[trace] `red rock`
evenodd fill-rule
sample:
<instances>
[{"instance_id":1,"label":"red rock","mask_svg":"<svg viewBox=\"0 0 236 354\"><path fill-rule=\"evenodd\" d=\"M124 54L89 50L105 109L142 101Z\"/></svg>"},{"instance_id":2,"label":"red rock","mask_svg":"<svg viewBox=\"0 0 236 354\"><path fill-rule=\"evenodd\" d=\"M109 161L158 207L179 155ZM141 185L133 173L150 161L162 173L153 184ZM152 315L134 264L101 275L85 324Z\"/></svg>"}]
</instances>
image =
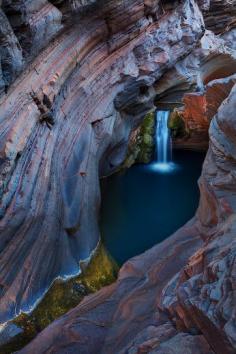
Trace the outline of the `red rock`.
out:
<instances>
[{"instance_id":1,"label":"red rock","mask_svg":"<svg viewBox=\"0 0 236 354\"><path fill-rule=\"evenodd\" d=\"M235 72L235 53L227 45L232 42L232 22L228 23L227 11L233 9L229 20L234 20L234 4L224 0L223 17L216 11L220 1L211 2L210 13L205 14L206 24L218 34L217 21L221 20L230 32L225 40L208 32L202 37L204 30L202 14L194 0L169 2L132 0L124 2L108 1L101 3L76 0L72 2L54 2L60 9L45 1L15 2L4 2L4 25L0 27L5 47L1 48L1 58L8 50L7 65L16 71L11 73L9 82L15 81L0 101L0 196L0 288L1 292L0 311L0 322L2 326L23 311L31 311L56 279L78 274L80 261L90 257L99 240L98 214L100 201L99 175L107 175L115 171L125 157L130 134L140 123L145 113L153 109L153 101L157 92L165 102L165 97L175 98L176 92L182 89L174 103L186 92L198 85L201 91L207 84L204 95L199 93L186 96L185 119L195 132L206 133L211 119L210 134L210 145L200 181L201 196L200 205L195 218L166 241L129 261L122 267L117 282L88 297L78 306L54 322L34 339L21 353L134 353L147 352L152 353L229 354L236 352L235 295L235 170L236 152L235 93L234 78L225 78ZM5 65L0 76L2 88L7 84ZM14 80L22 69L23 58L28 66L19 78ZM208 8L208 1L197 1L203 10ZM69 237L67 230L77 230L75 225L80 225L79 231ZM54 123L50 130L43 117ZM22 42L22 30L26 30L26 43ZM61 33L61 18L66 26ZM17 16L21 24L13 23ZM38 52L36 59L29 63Z\"/></svg>"},{"instance_id":2,"label":"red rock","mask_svg":"<svg viewBox=\"0 0 236 354\"><path fill-rule=\"evenodd\" d=\"M189 137L182 139L177 139L173 142L175 147L182 148L207 149L208 143L208 131L211 120L213 118L222 102L226 99L236 81L236 75L231 76L223 79L217 79L210 82L206 85L204 92L190 93L186 93L183 98L184 107L181 111L181 115L185 122L186 128L189 133Z\"/></svg>"},{"instance_id":3,"label":"red rock","mask_svg":"<svg viewBox=\"0 0 236 354\"><path fill-rule=\"evenodd\" d=\"M189 256L200 246L202 242L197 235L197 230L193 227L191 223L170 238L141 255L130 260L120 270L118 281L110 286L103 289L95 294L84 299L81 304L46 329L30 344L19 353L33 353L36 349L38 353L44 353L48 350L52 350L58 353L63 353L65 347L67 352L76 353L115 353L123 353L128 352L133 353L157 351L157 353L174 353L177 347L180 353L183 348L188 352L196 354L201 353L210 353L210 348L202 336L195 338L189 334L178 333L166 316L158 308L163 288L173 276L183 267ZM198 342L198 349L194 343Z\"/></svg>"},{"instance_id":4,"label":"red rock","mask_svg":"<svg viewBox=\"0 0 236 354\"><path fill-rule=\"evenodd\" d=\"M1 135L0 148L1 168L0 233L0 276L2 288L0 306L0 324L16 316L22 311L29 312L58 277L64 278L80 273L79 261L89 258L99 242L99 229L97 217L100 203L99 176L111 174L123 161L126 153L130 132L137 127L146 112L153 108L154 89L153 84L167 69L175 65L176 61L189 53L201 37L204 29L201 14L193 0L175 5L163 14L159 6L155 5L156 17L146 17L144 1L133 0L127 3L110 1L103 5L95 4L89 16L81 10L78 14L68 12L65 30L43 50L2 99L0 107L0 129ZM75 228L80 225L79 230L70 238L67 231ZM86 178L81 178L80 173L86 171ZM55 18L49 10L49 19ZM182 38L190 39L181 43ZM73 11L79 10L77 5Z\"/></svg>"}]
</instances>

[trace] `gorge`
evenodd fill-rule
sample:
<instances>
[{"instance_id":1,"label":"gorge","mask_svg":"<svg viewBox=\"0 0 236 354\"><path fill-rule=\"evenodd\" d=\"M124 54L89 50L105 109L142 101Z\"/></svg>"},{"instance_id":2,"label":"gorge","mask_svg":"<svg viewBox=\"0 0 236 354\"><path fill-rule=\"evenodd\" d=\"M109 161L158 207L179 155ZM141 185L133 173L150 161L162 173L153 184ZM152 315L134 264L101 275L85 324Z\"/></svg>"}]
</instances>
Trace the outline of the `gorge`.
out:
<instances>
[{"instance_id":1,"label":"gorge","mask_svg":"<svg viewBox=\"0 0 236 354\"><path fill-rule=\"evenodd\" d=\"M236 184L235 180L236 152L236 45L236 4L234 0L50 0L1 0L0 5L0 277L0 353L105 353L212 354L232 354L236 352L236 253L235 238ZM199 181L200 201L194 217L167 239L124 263L115 281L116 266L102 247L99 220L101 200L100 180L137 162L150 162L151 144L137 143L143 121L157 108L161 111L171 110L169 121L176 157L181 149L187 149L187 165L195 166L192 155L207 150ZM141 166L135 164L127 172L127 176ZM165 183L169 174L163 174Z\"/></svg>"}]
</instances>

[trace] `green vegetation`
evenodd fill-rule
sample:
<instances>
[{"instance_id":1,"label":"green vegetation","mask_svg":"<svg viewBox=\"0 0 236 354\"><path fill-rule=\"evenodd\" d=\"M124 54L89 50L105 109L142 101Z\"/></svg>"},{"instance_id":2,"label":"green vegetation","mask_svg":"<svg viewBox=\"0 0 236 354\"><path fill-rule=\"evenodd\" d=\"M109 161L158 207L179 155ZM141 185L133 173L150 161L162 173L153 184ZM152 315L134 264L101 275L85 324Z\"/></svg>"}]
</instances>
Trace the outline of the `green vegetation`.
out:
<instances>
[{"instance_id":1,"label":"green vegetation","mask_svg":"<svg viewBox=\"0 0 236 354\"><path fill-rule=\"evenodd\" d=\"M142 124L140 127L135 139L132 140L128 149L128 153L125 161L122 168L127 168L131 167L135 163L149 163L152 158L154 148L155 144L154 142L155 126L155 121L154 112L152 112L147 114L143 120Z\"/></svg>"},{"instance_id":2,"label":"green vegetation","mask_svg":"<svg viewBox=\"0 0 236 354\"><path fill-rule=\"evenodd\" d=\"M21 348L25 345L54 320L65 313L69 310L77 305L83 298L87 294L92 293L98 290L102 287L110 284L115 281L118 271L118 266L100 243L87 267L85 263L81 263L81 268L85 270L79 275L67 281L59 280L55 281L49 290L35 309L29 314L25 314L23 313L14 320L12 322L23 330L23 332L15 337L9 344L5 345L0 348L0 353L5 354L11 353Z\"/></svg>"},{"instance_id":3,"label":"green vegetation","mask_svg":"<svg viewBox=\"0 0 236 354\"><path fill-rule=\"evenodd\" d=\"M169 121L168 122L168 126L171 131L171 134L173 138L179 138L183 137L187 134L184 120L180 112L175 109L170 115Z\"/></svg>"}]
</instances>

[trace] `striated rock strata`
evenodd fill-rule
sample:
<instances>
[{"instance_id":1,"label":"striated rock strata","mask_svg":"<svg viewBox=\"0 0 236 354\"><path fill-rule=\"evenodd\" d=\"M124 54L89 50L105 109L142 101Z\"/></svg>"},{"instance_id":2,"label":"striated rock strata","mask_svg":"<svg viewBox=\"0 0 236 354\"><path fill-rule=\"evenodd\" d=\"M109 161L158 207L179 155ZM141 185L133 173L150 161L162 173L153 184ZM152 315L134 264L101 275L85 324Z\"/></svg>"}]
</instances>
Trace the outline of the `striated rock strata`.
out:
<instances>
[{"instance_id":1,"label":"striated rock strata","mask_svg":"<svg viewBox=\"0 0 236 354\"><path fill-rule=\"evenodd\" d=\"M236 84L234 86L228 98L223 102L211 123L210 132L210 144L200 180L201 198L196 217L171 237L143 254L127 262L120 271L118 281L114 284L85 299L79 306L52 324L24 349L19 353L26 354L36 351L40 353L77 353L114 353L114 343L116 353L181 353L186 352L192 354L232 354L236 352L235 293L235 229L236 225L235 168L236 164L235 135Z\"/></svg>"},{"instance_id":2,"label":"striated rock strata","mask_svg":"<svg viewBox=\"0 0 236 354\"><path fill-rule=\"evenodd\" d=\"M188 54L202 36L204 28L201 13L193 0L187 0L166 11L155 2L147 8L143 2L110 2L100 5L87 16L71 14L72 25L66 28L46 49L42 51L28 68L13 84L6 95L2 97L0 108L1 155L0 250L0 283L1 287L0 318L1 323L32 309L57 277L65 279L80 273L80 260L88 260L99 241L98 215L100 201L99 176L109 174L117 168L125 157L130 131L137 126L146 112L153 108L154 84L166 69L174 65L178 59Z\"/></svg>"},{"instance_id":3,"label":"striated rock strata","mask_svg":"<svg viewBox=\"0 0 236 354\"><path fill-rule=\"evenodd\" d=\"M230 92L236 81L236 76L234 75L225 78L212 80L205 86L203 92L186 93L183 98L184 108L178 111L185 124L185 129L188 135L183 138L174 140L174 147L183 148L188 148L202 150L206 150L208 146L208 132L211 119L213 118L222 102L226 99Z\"/></svg>"},{"instance_id":4,"label":"striated rock strata","mask_svg":"<svg viewBox=\"0 0 236 354\"><path fill-rule=\"evenodd\" d=\"M52 324L35 339L22 353L114 353L114 344L116 353L205 353L230 354L236 351L235 322L234 228L235 138L234 125L235 95L234 2L225 0L223 12L230 13L230 21L224 31L218 28L211 18L216 16L219 2L186 0L177 1L141 0L119 1L46 1L3 0L0 12L0 135L0 319L2 334L10 321L23 312L30 313L44 296L55 280L66 280L81 273L81 262L88 263L100 240L98 221L100 200L99 177L108 175L116 170L125 158L130 135L140 124L145 114L154 110L154 103L168 107L179 104L184 94L196 90L195 94L185 95L186 120L193 129L206 132L211 119L210 144L200 183L201 201L196 217L186 226L168 240L129 262L122 268L117 282L84 300L80 305ZM194 112L193 102L204 101ZM208 29L213 29L215 33L205 30L204 19Z\"/></svg>"}]
</instances>

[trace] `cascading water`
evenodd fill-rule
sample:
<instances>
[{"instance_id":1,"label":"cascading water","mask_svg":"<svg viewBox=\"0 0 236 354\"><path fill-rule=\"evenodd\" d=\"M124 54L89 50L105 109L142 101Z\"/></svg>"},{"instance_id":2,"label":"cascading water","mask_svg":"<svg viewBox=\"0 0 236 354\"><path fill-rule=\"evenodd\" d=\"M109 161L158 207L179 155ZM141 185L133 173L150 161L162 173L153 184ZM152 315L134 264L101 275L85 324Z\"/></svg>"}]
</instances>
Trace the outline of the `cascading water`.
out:
<instances>
[{"instance_id":1,"label":"cascading water","mask_svg":"<svg viewBox=\"0 0 236 354\"><path fill-rule=\"evenodd\" d=\"M156 114L156 146L157 154L156 152L157 159L157 163L162 164L168 164L170 157L171 137L170 137L168 125L169 111L157 111Z\"/></svg>"},{"instance_id":2,"label":"cascading water","mask_svg":"<svg viewBox=\"0 0 236 354\"><path fill-rule=\"evenodd\" d=\"M170 112L168 111L157 111L156 114L156 160L154 164L153 165L156 170L163 172L167 172L173 170L175 166L172 162L171 160L172 152L172 146L170 132L168 126L168 121Z\"/></svg>"}]
</instances>

